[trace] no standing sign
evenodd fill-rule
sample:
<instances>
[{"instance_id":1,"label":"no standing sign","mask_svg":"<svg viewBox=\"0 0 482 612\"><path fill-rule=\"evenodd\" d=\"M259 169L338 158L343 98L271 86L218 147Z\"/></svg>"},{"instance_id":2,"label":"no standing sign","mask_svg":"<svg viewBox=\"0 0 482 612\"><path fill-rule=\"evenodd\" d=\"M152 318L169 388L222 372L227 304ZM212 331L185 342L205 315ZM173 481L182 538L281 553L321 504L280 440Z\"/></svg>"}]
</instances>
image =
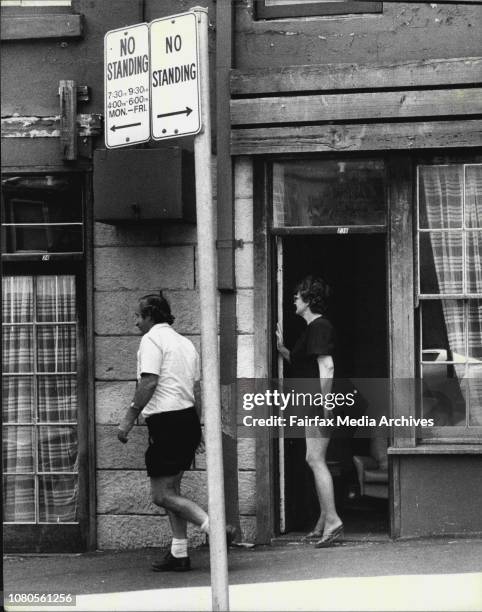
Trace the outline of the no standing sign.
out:
<instances>
[{"instance_id":1,"label":"no standing sign","mask_svg":"<svg viewBox=\"0 0 482 612\"><path fill-rule=\"evenodd\" d=\"M105 65L105 140L107 148L114 148L127 146L148 141L150 137L149 72L149 30L147 24L140 24L110 31L106 33L104 43Z\"/></svg>"},{"instance_id":2,"label":"no standing sign","mask_svg":"<svg viewBox=\"0 0 482 612\"><path fill-rule=\"evenodd\" d=\"M152 138L158 140L196 134L200 131L202 126L200 105L197 18L192 12L155 20L150 23L151 75L151 114Z\"/></svg>"}]
</instances>

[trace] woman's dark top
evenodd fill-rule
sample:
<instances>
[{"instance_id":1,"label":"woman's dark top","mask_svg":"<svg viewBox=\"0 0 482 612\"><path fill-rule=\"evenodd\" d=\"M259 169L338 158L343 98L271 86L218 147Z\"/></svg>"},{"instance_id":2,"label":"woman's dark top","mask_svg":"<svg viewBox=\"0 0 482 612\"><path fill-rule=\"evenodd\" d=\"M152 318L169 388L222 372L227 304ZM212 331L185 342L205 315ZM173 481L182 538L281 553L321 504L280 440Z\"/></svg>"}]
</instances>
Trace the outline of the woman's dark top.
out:
<instances>
[{"instance_id":1,"label":"woman's dark top","mask_svg":"<svg viewBox=\"0 0 482 612\"><path fill-rule=\"evenodd\" d=\"M334 328L328 320L320 316L309 323L294 346L290 353L290 360L292 368L292 378L314 378L319 379L319 370L317 358L319 356L331 355L335 363L336 340L336 336Z\"/></svg>"}]
</instances>

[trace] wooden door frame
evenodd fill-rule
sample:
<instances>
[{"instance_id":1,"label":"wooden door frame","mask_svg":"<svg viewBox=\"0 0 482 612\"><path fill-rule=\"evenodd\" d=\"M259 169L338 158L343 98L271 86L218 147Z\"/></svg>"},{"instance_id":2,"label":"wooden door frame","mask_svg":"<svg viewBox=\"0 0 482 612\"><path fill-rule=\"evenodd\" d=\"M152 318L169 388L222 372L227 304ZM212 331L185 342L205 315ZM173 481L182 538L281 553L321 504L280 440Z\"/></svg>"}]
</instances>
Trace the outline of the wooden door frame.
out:
<instances>
[{"instance_id":1,"label":"wooden door frame","mask_svg":"<svg viewBox=\"0 0 482 612\"><path fill-rule=\"evenodd\" d=\"M254 379L266 379L271 376L273 351L272 316L272 295L271 286L272 260L270 238L268 231L268 209L270 200L268 174L268 163L263 159L255 158L253 166L253 221L254 263L254 312L256 313L254 335ZM256 495L257 499L256 512L256 543L261 544L269 544L275 532L276 512L275 445L268 428L258 427L256 431Z\"/></svg>"},{"instance_id":2,"label":"wooden door frame","mask_svg":"<svg viewBox=\"0 0 482 612\"><path fill-rule=\"evenodd\" d=\"M413 183L414 157L408 153L402 152L388 155L388 190L389 240L387 252L388 262L388 278L389 348L392 413L394 417L415 416L415 409L413 399L403 380L415 378L415 334L414 267L413 195L415 187ZM401 530L401 496L400 457L389 454L389 481L390 535L393 539L399 537ZM391 447L416 447L415 428L411 428L408 437L401 438L391 433ZM396 383L401 383L399 389Z\"/></svg>"},{"instance_id":3,"label":"wooden door frame","mask_svg":"<svg viewBox=\"0 0 482 612\"><path fill-rule=\"evenodd\" d=\"M414 374L414 335L413 250L413 155L404 152L386 153L373 152L375 156L384 156L387 172L387 207L386 250L387 276L386 281L389 371L391 379L411 378ZM253 160L254 214L254 307L256 315L254 342L255 378L267 378L271 376L274 352L273 335L273 300L272 281L276 263L273 259L273 240L269 232L268 215L272 193L268 173L272 156L255 156ZM258 428L256 444L257 543L267 544L277 531L277 486L277 467L276 445L266 428ZM389 493L390 537L398 537L400 530L400 464L397 457L389 457ZM394 416L408 415L413 413L414 408L392 389L392 412ZM407 444L406 437L402 442L392 438L391 445ZM415 444L415 430L409 444ZM377 233L381 229L374 227L372 233Z\"/></svg>"}]
</instances>

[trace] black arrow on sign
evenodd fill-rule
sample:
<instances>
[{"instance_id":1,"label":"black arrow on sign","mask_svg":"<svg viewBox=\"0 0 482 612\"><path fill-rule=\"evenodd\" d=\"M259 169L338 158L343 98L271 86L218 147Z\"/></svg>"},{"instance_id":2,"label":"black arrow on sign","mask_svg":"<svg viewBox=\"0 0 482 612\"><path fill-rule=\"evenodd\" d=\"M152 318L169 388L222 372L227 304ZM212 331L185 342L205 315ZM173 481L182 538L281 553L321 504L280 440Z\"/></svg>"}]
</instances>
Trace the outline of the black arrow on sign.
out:
<instances>
[{"instance_id":1,"label":"black arrow on sign","mask_svg":"<svg viewBox=\"0 0 482 612\"><path fill-rule=\"evenodd\" d=\"M157 118L159 118L177 115L183 114L187 114L185 115L188 116L191 114L192 110L190 107L186 106L185 110L172 112L168 113L162 114L157 115Z\"/></svg>"},{"instance_id":2,"label":"black arrow on sign","mask_svg":"<svg viewBox=\"0 0 482 612\"><path fill-rule=\"evenodd\" d=\"M141 124L141 122L137 122L139 123L134 123L122 125L118 126L114 125L109 129L114 132L117 130L131 127L140 126Z\"/></svg>"}]
</instances>

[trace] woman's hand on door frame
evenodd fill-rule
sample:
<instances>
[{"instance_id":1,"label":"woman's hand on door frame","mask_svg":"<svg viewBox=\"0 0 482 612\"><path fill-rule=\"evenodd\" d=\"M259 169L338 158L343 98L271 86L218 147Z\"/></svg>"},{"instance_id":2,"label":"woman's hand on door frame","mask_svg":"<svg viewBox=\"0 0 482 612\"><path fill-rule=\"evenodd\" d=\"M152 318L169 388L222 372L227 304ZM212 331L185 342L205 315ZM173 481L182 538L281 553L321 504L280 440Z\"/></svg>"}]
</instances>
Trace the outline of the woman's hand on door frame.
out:
<instances>
[{"instance_id":1,"label":"woman's hand on door frame","mask_svg":"<svg viewBox=\"0 0 482 612\"><path fill-rule=\"evenodd\" d=\"M277 341L277 349L282 356L289 362L290 360L290 351L285 347L284 343L282 326L278 321L275 332Z\"/></svg>"},{"instance_id":2,"label":"woman's hand on door frame","mask_svg":"<svg viewBox=\"0 0 482 612\"><path fill-rule=\"evenodd\" d=\"M283 347L284 349L283 331L280 322L277 322L276 331L275 331L277 342L277 347L278 351L282 352Z\"/></svg>"}]
</instances>

